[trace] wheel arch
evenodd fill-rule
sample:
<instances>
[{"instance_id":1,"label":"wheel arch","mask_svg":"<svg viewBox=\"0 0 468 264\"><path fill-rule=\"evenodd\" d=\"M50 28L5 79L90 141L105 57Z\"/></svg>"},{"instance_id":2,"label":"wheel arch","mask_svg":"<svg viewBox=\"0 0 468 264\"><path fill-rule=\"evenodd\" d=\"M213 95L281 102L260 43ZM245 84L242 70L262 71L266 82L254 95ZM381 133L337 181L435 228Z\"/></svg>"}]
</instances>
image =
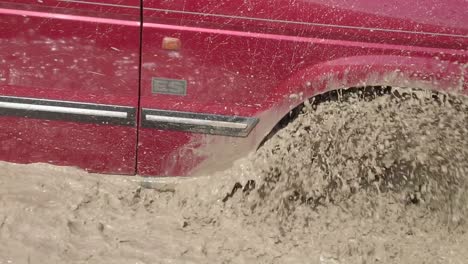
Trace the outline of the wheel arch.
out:
<instances>
[{"instance_id":1,"label":"wheel arch","mask_svg":"<svg viewBox=\"0 0 468 264\"><path fill-rule=\"evenodd\" d=\"M291 117L300 112L301 106L305 101L328 92L356 87L403 87L425 89L444 92L453 90L467 94L468 90L467 83L464 76L468 59L461 63L453 61L441 60L437 58L418 58L394 56L361 56L359 57L351 57L334 60L308 67L296 73L272 90L268 96L271 103L258 110L256 116L259 120L257 125L246 138L218 137L210 137L209 142L205 144L206 159L192 171L190 175L202 175L227 168L237 159L243 157L260 146L279 126L287 124L290 120L288 116L292 113Z\"/></svg>"},{"instance_id":2,"label":"wheel arch","mask_svg":"<svg viewBox=\"0 0 468 264\"><path fill-rule=\"evenodd\" d=\"M454 60L443 60L437 57L383 56L355 56L329 61L306 68L298 72L272 91L275 103L270 109L260 114L260 122L255 132L257 147L264 143L272 134L285 125L299 113L304 102L312 98L338 90L361 87L390 87L411 88L435 91L445 93L457 93L468 94L468 83L466 79L468 65L466 61L461 62Z\"/></svg>"}]
</instances>

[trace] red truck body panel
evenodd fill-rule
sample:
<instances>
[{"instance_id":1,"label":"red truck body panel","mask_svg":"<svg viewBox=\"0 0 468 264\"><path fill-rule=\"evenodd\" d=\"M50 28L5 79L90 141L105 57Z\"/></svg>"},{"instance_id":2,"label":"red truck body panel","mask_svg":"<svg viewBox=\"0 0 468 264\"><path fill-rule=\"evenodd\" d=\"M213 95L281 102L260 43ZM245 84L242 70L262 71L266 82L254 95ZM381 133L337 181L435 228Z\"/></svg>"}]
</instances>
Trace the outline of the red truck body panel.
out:
<instances>
[{"instance_id":1,"label":"red truck body panel","mask_svg":"<svg viewBox=\"0 0 468 264\"><path fill-rule=\"evenodd\" d=\"M0 95L9 97L47 99L60 101L138 107L140 9L123 9L59 1L14 1L0 1ZM24 163L45 162L60 165L77 166L91 171L124 174L135 174L137 126L116 126L59 119L53 120L0 115L0 160ZM136 1L100 1L104 3L126 2L138 8L140 3Z\"/></svg>"},{"instance_id":2,"label":"red truck body panel","mask_svg":"<svg viewBox=\"0 0 468 264\"><path fill-rule=\"evenodd\" d=\"M198 1L117 0L85 1L78 0L44 1L0 1L0 159L21 163L42 162L76 166L95 172L165 176L190 175L224 167L237 157L255 149L279 120L293 108L312 96L331 90L350 87L381 85L467 92L468 36L468 3L463 0L423 0L416 3L402 0L382 1L361 0L231 1L202 0ZM163 48L163 41L168 38L179 41L177 48Z\"/></svg>"}]
</instances>

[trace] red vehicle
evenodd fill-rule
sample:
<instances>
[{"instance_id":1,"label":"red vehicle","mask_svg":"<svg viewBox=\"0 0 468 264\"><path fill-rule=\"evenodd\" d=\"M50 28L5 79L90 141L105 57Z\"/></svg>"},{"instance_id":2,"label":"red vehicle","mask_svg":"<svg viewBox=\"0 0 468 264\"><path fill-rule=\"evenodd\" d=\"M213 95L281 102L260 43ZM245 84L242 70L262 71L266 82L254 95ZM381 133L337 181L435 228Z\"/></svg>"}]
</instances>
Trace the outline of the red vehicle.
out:
<instances>
[{"instance_id":1,"label":"red vehicle","mask_svg":"<svg viewBox=\"0 0 468 264\"><path fill-rule=\"evenodd\" d=\"M286 114L312 96L329 91L348 87L387 86L409 87L444 91L452 89L462 93L468 92L467 72L468 54L468 2L464 0L366 0L224 1L200 0L196 1L176 0L0 0L0 160L21 163L45 162L60 165L77 166L92 172L167 176L192 175L205 169L217 167L256 147Z\"/></svg>"}]
</instances>

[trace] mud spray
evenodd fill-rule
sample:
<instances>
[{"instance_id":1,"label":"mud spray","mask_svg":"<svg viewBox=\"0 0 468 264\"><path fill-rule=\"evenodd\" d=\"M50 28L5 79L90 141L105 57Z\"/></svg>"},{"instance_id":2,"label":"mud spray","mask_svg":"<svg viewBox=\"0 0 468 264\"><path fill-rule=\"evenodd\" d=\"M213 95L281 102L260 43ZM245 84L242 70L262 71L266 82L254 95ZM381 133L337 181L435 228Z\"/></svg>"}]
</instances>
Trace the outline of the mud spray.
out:
<instances>
[{"instance_id":1,"label":"mud spray","mask_svg":"<svg viewBox=\"0 0 468 264\"><path fill-rule=\"evenodd\" d=\"M468 213L468 99L462 96L437 95L430 92L393 89L376 95L360 90L318 103L307 103L298 117L264 144L260 150L237 162L231 169L210 176L179 180L163 180L152 183L140 183L129 178L89 175L80 171L43 165L28 166L0 163L0 263L115 263L421 263L468 263L468 241L466 217Z\"/></svg>"}]
</instances>

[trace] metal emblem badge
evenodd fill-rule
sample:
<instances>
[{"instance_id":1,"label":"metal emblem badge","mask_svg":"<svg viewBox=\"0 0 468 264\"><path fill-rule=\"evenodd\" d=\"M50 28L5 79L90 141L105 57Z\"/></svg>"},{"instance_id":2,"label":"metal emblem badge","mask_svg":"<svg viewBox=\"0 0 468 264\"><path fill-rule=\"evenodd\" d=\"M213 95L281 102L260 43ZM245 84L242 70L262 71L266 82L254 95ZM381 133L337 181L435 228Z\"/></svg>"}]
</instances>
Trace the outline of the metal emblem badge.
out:
<instances>
[{"instance_id":1,"label":"metal emblem badge","mask_svg":"<svg viewBox=\"0 0 468 264\"><path fill-rule=\"evenodd\" d=\"M152 78L152 93L155 94L161 94L178 95L185 96L187 92L187 81L185 80L170 79L164 78Z\"/></svg>"}]
</instances>

